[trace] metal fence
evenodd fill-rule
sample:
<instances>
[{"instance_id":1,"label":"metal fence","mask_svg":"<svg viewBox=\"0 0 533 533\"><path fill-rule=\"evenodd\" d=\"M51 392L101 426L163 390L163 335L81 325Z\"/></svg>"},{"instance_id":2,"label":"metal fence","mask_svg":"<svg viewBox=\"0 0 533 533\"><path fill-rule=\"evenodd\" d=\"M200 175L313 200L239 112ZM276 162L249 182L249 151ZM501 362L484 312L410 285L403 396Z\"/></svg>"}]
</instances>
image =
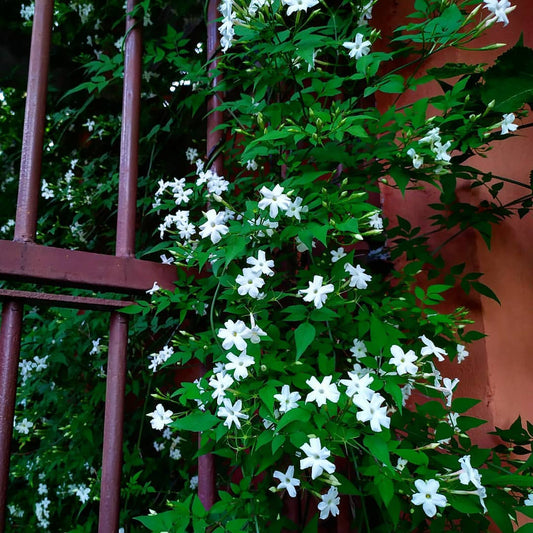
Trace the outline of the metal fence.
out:
<instances>
[{"instance_id":1,"label":"metal fence","mask_svg":"<svg viewBox=\"0 0 533 533\"><path fill-rule=\"evenodd\" d=\"M97 292L110 291L127 294L129 298L145 293L156 280L162 288L174 289L175 267L139 260L134 257L141 73L141 30L132 17L126 17L124 54L125 58L123 95L116 247L114 256L42 246L35 243L44 131L49 57L54 0L36 0L32 34L22 152L14 237L13 241L0 240L0 279L25 281L61 287L89 288ZM128 334L128 317L116 311L131 301L1 289L0 297L3 302L0 335L0 532L5 530L10 448L16 393L17 376L24 305L39 303L53 306L94 309L110 313L109 339L99 518L99 533L117 533L119 523L124 399ZM202 488L207 501L212 501L212 464L207 457L202 468ZM135 6L135 0L128 0L126 9L129 14Z\"/></svg>"}]
</instances>

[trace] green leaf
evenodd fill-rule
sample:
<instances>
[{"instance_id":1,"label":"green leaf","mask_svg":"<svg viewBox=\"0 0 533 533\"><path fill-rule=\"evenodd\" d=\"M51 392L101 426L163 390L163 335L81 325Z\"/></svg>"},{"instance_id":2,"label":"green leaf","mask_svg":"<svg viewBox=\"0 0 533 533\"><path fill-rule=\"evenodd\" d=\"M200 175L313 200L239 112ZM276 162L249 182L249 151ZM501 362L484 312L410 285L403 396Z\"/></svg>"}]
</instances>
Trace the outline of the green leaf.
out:
<instances>
[{"instance_id":1,"label":"green leaf","mask_svg":"<svg viewBox=\"0 0 533 533\"><path fill-rule=\"evenodd\" d=\"M426 454L422 452L414 450L408 449L397 449L394 453L400 457L415 465L428 466L428 458Z\"/></svg>"},{"instance_id":2,"label":"green leaf","mask_svg":"<svg viewBox=\"0 0 533 533\"><path fill-rule=\"evenodd\" d=\"M180 430L193 431L197 432L209 430L221 420L207 411L203 412L197 411L183 418L178 418L172 422L171 427Z\"/></svg>"},{"instance_id":3,"label":"green leaf","mask_svg":"<svg viewBox=\"0 0 533 533\"><path fill-rule=\"evenodd\" d=\"M405 81L402 75L396 74L390 74L384 78L382 82L380 82L378 86L378 90L384 93L400 94L404 92L405 86Z\"/></svg>"},{"instance_id":4,"label":"green leaf","mask_svg":"<svg viewBox=\"0 0 533 533\"><path fill-rule=\"evenodd\" d=\"M490 518L493 520L498 527L501 533L513 533L513 528L512 523L508 513L506 509L492 499L487 499L486 504Z\"/></svg>"},{"instance_id":5,"label":"green leaf","mask_svg":"<svg viewBox=\"0 0 533 533\"><path fill-rule=\"evenodd\" d=\"M306 422L310 419L310 412L306 409L299 408L295 408L283 414L277 425L278 432L289 424L295 421Z\"/></svg>"},{"instance_id":6,"label":"green leaf","mask_svg":"<svg viewBox=\"0 0 533 533\"><path fill-rule=\"evenodd\" d=\"M471 287L478 292L483 295L487 297L492 299L501 305L500 301L494 292L486 285L482 283L475 281L471 283Z\"/></svg>"},{"instance_id":7,"label":"green leaf","mask_svg":"<svg viewBox=\"0 0 533 533\"><path fill-rule=\"evenodd\" d=\"M468 398L457 398L452 401L452 411L460 414L467 411L476 405L480 403L481 400Z\"/></svg>"},{"instance_id":8,"label":"green leaf","mask_svg":"<svg viewBox=\"0 0 533 533\"><path fill-rule=\"evenodd\" d=\"M347 220L336 225L336 229L340 230L341 231L345 231L350 233L357 234L359 233L358 220L355 218L348 218Z\"/></svg>"},{"instance_id":9,"label":"green leaf","mask_svg":"<svg viewBox=\"0 0 533 533\"><path fill-rule=\"evenodd\" d=\"M364 444L368 449L371 454L380 462L388 466L391 466L389 451L387 443L381 436L377 435L367 435L364 439Z\"/></svg>"},{"instance_id":10,"label":"green leaf","mask_svg":"<svg viewBox=\"0 0 533 533\"><path fill-rule=\"evenodd\" d=\"M515 533L533 533L533 523L528 523L518 528Z\"/></svg>"},{"instance_id":11,"label":"green leaf","mask_svg":"<svg viewBox=\"0 0 533 533\"><path fill-rule=\"evenodd\" d=\"M316 329L312 324L308 322L304 322L298 326L294 333L296 346L296 359L298 360L313 341L315 337L316 333Z\"/></svg>"},{"instance_id":12,"label":"green leaf","mask_svg":"<svg viewBox=\"0 0 533 533\"><path fill-rule=\"evenodd\" d=\"M393 483L391 479L385 476L376 476L375 481L379 494L381 497L385 506L388 506L394 494L394 487Z\"/></svg>"},{"instance_id":13,"label":"green leaf","mask_svg":"<svg viewBox=\"0 0 533 533\"><path fill-rule=\"evenodd\" d=\"M239 256L245 251L247 243L245 239L238 235L230 236L225 242L224 254L225 264L226 266L234 259Z\"/></svg>"},{"instance_id":14,"label":"green leaf","mask_svg":"<svg viewBox=\"0 0 533 533\"><path fill-rule=\"evenodd\" d=\"M494 100L494 110L503 113L515 111L525 103L533 103L533 49L521 46L516 46L500 56L492 67L488 69L485 75L485 82L481 89L482 100L487 105Z\"/></svg>"},{"instance_id":15,"label":"green leaf","mask_svg":"<svg viewBox=\"0 0 533 533\"><path fill-rule=\"evenodd\" d=\"M190 518L188 507L182 504L179 509L168 511L151 516L136 517L135 519L140 522L151 531L159 533L167 531L171 531L174 533L186 533Z\"/></svg>"},{"instance_id":16,"label":"green leaf","mask_svg":"<svg viewBox=\"0 0 533 533\"><path fill-rule=\"evenodd\" d=\"M273 414L274 408L274 400L275 402L274 396L278 391L273 383L268 383L267 385L260 388L259 392L259 396L268 409L271 414Z\"/></svg>"},{"instance_id":17,"label":"green leaf","mask_svg":"<svg viewBox=\"0 0 533 533\"><path fill-rule=\"evenodd\" d=\"M465 514L476 514L482 512L482 508L479 502L479 498L477 496L457 495L450 493L447 496L448 501L451 506L458 511Z\"/></svg>"}]
</instances>

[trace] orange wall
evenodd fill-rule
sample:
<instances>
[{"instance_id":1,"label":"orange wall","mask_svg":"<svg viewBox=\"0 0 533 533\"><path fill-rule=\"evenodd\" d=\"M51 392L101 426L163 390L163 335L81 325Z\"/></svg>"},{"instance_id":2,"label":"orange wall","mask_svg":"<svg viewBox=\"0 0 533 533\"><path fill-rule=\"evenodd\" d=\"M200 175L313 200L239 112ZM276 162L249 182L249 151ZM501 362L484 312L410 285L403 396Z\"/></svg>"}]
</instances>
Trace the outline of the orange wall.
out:
<instances>
[{"instance_id":1,"label":"orange wall","mask_svg":"<svg viewBox=\"0 0 533 533\"><path fill-rule=\"evenodd\" d=\"M491 287L501 300L501 306L489 299L475 295L466 296L458 291L452 295L448 304L450 310L461 305L469 308L477 330L484 332L488 337L469 346L470 356L460 365L453 363L442 364L440 370L444 376L461 378L456 395L480 398L482 402L475 410L475 414L489 421L490 426L508 427L518 415L533 421L533 248L533 213L520 220L516 218L506 221L494 229L492 248L490 252L476 232L469 231L446 246L443 256L452 264L466 262L469 269L486 273L482 281ZM525 129L515 138L496 143L486 159L474 158L468 161L470 165L527 183L533 166L533 130ZM400 215L423 227L428 227L428 204L437 200L438 195L431 191L409 192L404 197L397 191L384 187L382 193L385 215L393 221L396 215ZM533 2L529 0L512 0L517 9L509 15L510 23L506 28L500 22L488 30L487 36L480 40L479 45L501 42L511 45L516 43L523 31L525 44L533 48ZM386 0L377 3L373 23L387 36L392 28L402 23L402 17L412 9L413 0ZM438 66L448 62L491 63L503 50L486 52L444 51L427 61L427 67ZM400 104L434 93L439 89L423 87L415 93L407 94ZM463 200L470 198L477 202L484 194L481 190L470 191L466 187L458 191L458 197ZM502 198L513 198L524 194L525 189L505 185ZM380 94L377 98L377 106L383 109L392 103L395 96ZM485 427L475 435L479 443L489 445L492 440ZM436 237L431 244L436 246L440 243Z\"/></svg>"}]
</instances>

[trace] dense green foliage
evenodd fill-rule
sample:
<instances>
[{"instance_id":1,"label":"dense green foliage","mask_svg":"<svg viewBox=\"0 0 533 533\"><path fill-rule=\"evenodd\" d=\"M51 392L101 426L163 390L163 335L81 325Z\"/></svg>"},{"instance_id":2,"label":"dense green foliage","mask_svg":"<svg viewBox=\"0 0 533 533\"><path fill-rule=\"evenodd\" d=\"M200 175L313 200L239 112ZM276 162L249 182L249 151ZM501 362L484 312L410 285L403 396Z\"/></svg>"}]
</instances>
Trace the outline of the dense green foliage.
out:
<instances>
[{"instance_id":1,"label":"dense green foliage","mask_svg":"<svg viewBox=\"0 0 533 533\"><path fill-rule=\"evenodd\" d=\"M467 413L478 401L453 397L457 380L442 377L434 363L445 356L460 362L467 354L464 346L479 338L463 308L445 314L439 306L454 285L495 298L478 273L445 263L428 238L439 232L443 243L472 227L490 244L492 225L512 215L526 216L531 206L532 188L477 170L471 160L514 131L514 118L525 115L532 96L526 89L532 51L518 43L491 67L450 63L424 73L424 60L450 47L464 48L496 22L476 1L416 0L410 17L388 37L371 27L373 1L306 2L306 11L291 1L222 2L222 48L216 66L205 57L205 14L196 2L169 3L144 0L135 13L144 26L144 64L137 236L139 254L157 260L162 252L177 263L179 281L175 294L155 289L150 301L127 309L134 319L130 346L122 521L125 530L180 531L277 531L284 527L311 530L337 512L337 494L345 498L353 527L361 531L486 531L490 517L504 531L510 531L517 511L529 513L524 503L532 483L530 463L508 458L509 448L483 449L471 441L467 431L484 423ZM106 317L96 313L35 309L26 316L12 466L11 524L53 531L94 531L96 519L105 371ZM119 1L90 4L57 2L38 239L42 243L113 253L121 93L123 17ZM3 66L1 112L2 213L13 211L23 108L23 85L19 71ZM380 187L394 187L409 195L412 190L437 189L441 201L432 205L432 232L425 234L407 219L384 220L378 201ZM212 452L216 457L218 503L207 513L195 493L195 431L202 431L201 453ZM206 99L214 94L224 117L222 144L204 158ZM518 423L500 435L518 455L529 453L532 436ZM1 22L13 43L24 42L17 8ZM406 104L402 95L435 81L442 91ZM479 203L456 199L458 184L489 191ZM526 190L504 205L497 196L509 184ZM296 527L288 519L287 502L294 495L301 513ZM398 95L395 104L382 111L373 104L380 94ZM2 238L10 238L10 224L2 222ZM222 162L223 172L212 169L214 161Z\"/></svg>"}]
</instances>

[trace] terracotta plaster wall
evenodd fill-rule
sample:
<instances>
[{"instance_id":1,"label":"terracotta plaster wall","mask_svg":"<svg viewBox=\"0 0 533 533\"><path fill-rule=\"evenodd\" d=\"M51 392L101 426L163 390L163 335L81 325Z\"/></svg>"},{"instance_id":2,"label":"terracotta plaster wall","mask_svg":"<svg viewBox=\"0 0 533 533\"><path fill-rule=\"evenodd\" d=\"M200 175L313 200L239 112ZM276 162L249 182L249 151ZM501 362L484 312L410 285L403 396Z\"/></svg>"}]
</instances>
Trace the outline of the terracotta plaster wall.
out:
<instances>
[{"instance_id":1,"label":"terracotta plaster wall","mask_svg":"<svg viewBox=\"0 0 533 533\"><path fill-rule=\"evenodd\" d=\"M444 376L461 378L456 395L480 398L482 402L475 410L477 415L488 420L490 426L507 427L518 415L533 421L533 213L523 219L513 218L494 228L493 244L490 252L476 232L469 231L453 241L443 249L445 260L452 264L465 262L471 271L484 272L483 281L493 289L501 300L501 306L489 299L475 295L466 296L459 291L454 292L448 304L448 309L464 306L470 309L477 330L483 331L488 337L469 346L471 356L460 365L453 363L443 364L440 368ZM519 137L496 143L485 159L473 157L467 164L529 184L529 175L533 167L533 127L519 132ZM385 215L393 222L397 214L424 228L429 228L428 217L432 211L426 206L438 198L434 191L408 192L404 197L397 191L383 186L382 195ZM475 44L483 45L498 42L514 45L523 32L526 46L533 47L533 2L529 0L513 0L516 10L509 15L510 23L506 28L501 24L494 25L485 37ZM385 37L391 34L391 28L401 24L406 13L412 10L414 0L384 0L376 4L374 22ZM476 62L491 63L504 49L487 52L445 51L434 56L426 63L426 68L443 65L448 62ZM420 88L417 92L406 95L398 104L406 103L414 99L439 93L438 86ZM481 200L483 193L480 189L471 191L464 185L457 192L459 199ZM505 185L502 198L514 198L527 192L522 188ZM384 109L393 104L395 96L380 94L376 97L378 107ZM480 444L490 444L491 437L487 436L485 427L474 436ZM442 242L442 238L433 238L432 245L436 247Z\"/></svg>"}]
</instances>

